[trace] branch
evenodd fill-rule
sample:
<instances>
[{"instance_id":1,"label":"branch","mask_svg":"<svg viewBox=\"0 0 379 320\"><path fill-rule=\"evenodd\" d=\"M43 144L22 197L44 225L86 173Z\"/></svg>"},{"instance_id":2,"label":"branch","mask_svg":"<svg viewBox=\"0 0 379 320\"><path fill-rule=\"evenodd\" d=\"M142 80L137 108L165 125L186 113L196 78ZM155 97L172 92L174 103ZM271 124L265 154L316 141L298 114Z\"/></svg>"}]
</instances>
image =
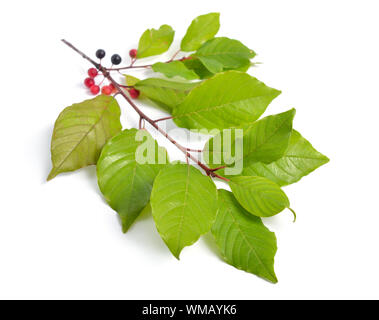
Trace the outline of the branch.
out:
<instances>
[{"instance_id":1,"label":"branch","mask_svg":"<svg viewBox=\"0 0 379 320\"><path fill-rule=\"evenodd\" d=\"M79 54L85 59L89 61L91 63L98 69L100 69L101 65L98 63L97 63L85 54L79 50L70 43L64 39L60 40L67 45L69 47Z\"/></svg>"},{"instance_id":2,"label":"branch","mask_svg":"<svg viewBox=\"0 0 379 320\"><path fill-rule=\"evenodd\" d=\"M155 123L168 120L173 119L173 117L171 116L169 117L162 118L160 119L154 120Z\"/></svg>"},{"instance_id":3,"label":"branch","mask_svg":"<svg viewBox=\"0 0 379 320\"><path fill-rule=\"evenodd\" d=\"M194 149L188 148L187 147L187 151L190 152L202 153L204 151L202 150ZM214 171L212 168L211 171Z\"/></svg>"},{"instance_id":4,"label":"branch","mask_svg":"<svg viewBox=\"0 0 379 320\"><path fill-rule=\"evenodd\" d=\"M109 71L116 71L121 70L124 68L112 69L108 69L104 67L100 64L96 62L88 56L74 46L66 40L62 39L65 44L76 52L96 67L99 71L103 73L104 77L108 79L114 86L123 97L139 115L141 120L141 125L143 121L149 122L148 123L164 136L173 144L180 150L184 153L187 158L193 161L203 169L208 176L221 179L225 181L229 181L230 180L217 174L216 174L214 168L213 170L209 168L204 164L189 153L187 148L184 147L177 142L162 129L157 125L155 121L150 118L143 112L137 106L122 89L122 87L114 80ZM130 67L126 67L123 69L137 68L137 66L131 66ZM147 66L138 66L142 68Z\"/></svg>"},{"instance_id":5,"label":"branch","mask_svg":"<svg viewBox=\"0 0 379 320\"><path fill-rule=\"evenodd\" d=\"M147 65L137 66L131 65L129 66L117 68L106 68L107 71L118 71L130 69L145 68L149 68L153 66L151 65Z\"/></svg>"},{"instance_id":6,"label":"branch","mask_svg":"<svg viewBox=\"0 0 379 320\"><path fill-rule=\"evenodd\" d=\"M168 63L174 61L174 60L176 57L181 51L180 49L176 52L175 52L171 59L168 61Z\"/></svg>"},{"instance_id":7,"label":"branch","mask_svg":"<svg viewBox=\"0 0 379 320\"><path fill-rule=\"evenodd\" d=\"M107 71L118 71L132 69L138 69L136 68L142 69L151 68L152 66L153 65L148 65L134 66L134 64L137 60L138 59L134 59L130 65L125 67L113 68L107 68ZM180 59L175 60L176 56L182 51L180 50L178 50L173 56L171 59L163 63L169 63L175 61L183 61L190 58L191 57L184 57Z\"/></svg>"}]
</instances>

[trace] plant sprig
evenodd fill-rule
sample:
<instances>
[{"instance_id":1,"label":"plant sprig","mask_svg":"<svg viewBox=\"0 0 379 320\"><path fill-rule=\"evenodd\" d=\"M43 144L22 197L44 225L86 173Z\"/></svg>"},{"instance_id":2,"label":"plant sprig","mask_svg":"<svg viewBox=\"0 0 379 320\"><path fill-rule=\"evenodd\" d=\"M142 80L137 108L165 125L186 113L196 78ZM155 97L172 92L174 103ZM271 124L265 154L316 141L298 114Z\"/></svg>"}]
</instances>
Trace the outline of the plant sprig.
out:
<instances>
[{"instance_id":1,"label":"plant sprig","mask_svg":"<svg viewBox=\"0 0 379 320\"><path fill-rule=\"evenodd\" d=\"M296 109L261 118L269 105L281 92L266 85L247 73L256 53L237 40L216 36L220 26L218 13L209 13L193 20L181 42L180 48L169 60L148 65L136 63L144 58L162 54L170 48L176 32L168 25L146 30L140 38L138 49L129 50L130 64L119 67L123 59L117 53L111 56L112 67L105 67L103 63L106 52L102 48L96 51L97 62L67 41L61 40L92 65L84 83L96 97L68 107L62 111L55 123L51 146L53 168L49 175L48 181L63 172L73 171L89 165L96 165L99 187L110 206L120 215L123 232L127 232L143 210L151 210L158 231L171 252L178 260L184 247L194 244L203 234L211 231L225 261L239 269L255 274L274 283L278 282L274 270L274 259L277 249L276 236L264 226L261 217L271 217L287 209L295 214L282 187L294 183L329 161L327 157L317 151L300 133L292 128ZM180 127L212 135L203 150L191 149L181 144L157 124L171 119ZM146 122L185 154L186 163L170 162L167 151L156 142L145 128ZM138 128L122 130L120 120L121 110L115 96L121 96L137 113L140 119ZM166 77L141 79L123 74L125 83L119 83L112 74L126 70L147 68ZM151 119L136 103L140 99L170 114L160 119ZM229 184L232 192L217 189L213 179L219 179ZM100 83L96 83L97 76L102 76ZM191 162L204 171L205 175L194 166Z\"/></svg>"}]
</instances>

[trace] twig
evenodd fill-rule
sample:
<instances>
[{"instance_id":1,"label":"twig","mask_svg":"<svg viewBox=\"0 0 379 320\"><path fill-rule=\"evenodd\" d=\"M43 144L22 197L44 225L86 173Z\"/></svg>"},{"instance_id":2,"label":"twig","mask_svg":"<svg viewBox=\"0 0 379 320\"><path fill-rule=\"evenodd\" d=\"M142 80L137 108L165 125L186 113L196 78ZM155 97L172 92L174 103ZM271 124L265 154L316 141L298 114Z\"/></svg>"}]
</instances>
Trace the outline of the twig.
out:
<instances>
[{"instance_id":1,"label":"twig","mask_svg":"<svg viewBox=\"0 0 379 320\"><path fill-rule=\"evenodd\" d=\"M174 61L174 60L176 57L181 51L180 49L179 49L168 62L168 63Z\"/></svg>"},{"instance_id":2,"label":"twig","mask_svg":"<svg viewBox=\"0 0 379 320\"><path fill-rule=\"evenodd\" d=\"M133 67L134 64L137 60L137 58L132 58L130 65L130 67Z\"/></svg>"},{"instance_id":3,"label":"twig","mask_svg":"<svg viewBox=\"0 0 379 320\"><path fill-rule=\"evenodd\" d=\"M139 127L140 131L141 129L145 129L145 119L144 119L140 117L139 123Z\"/></svg>"},{"instance_id":4,"label":"twig","mask_svg":"<svg viewBox=\"0 0 379 320\"><path fill-rule=\"evenodd\" d=\"M187 149L188 152L193 152L202 153L203 151L204 150L200 150L188 148Z\"/></svg>"},{"instance_id":5,"label":"twig","mask_svg":"<svg viewBox=\"0 0 379 320\"><path fill-rule=\"evenodd\" d=\"M155 120L153 121L156 123L167 120L173 119L173 117L171 116L169 117L167 117Z\"/></svg>"},{"instance_id":6,"label":"twig","mask_svg":"<svg viewBox=\"0 0 379 320\"><path fill-rule=\"evenodd\" d=\"M130 89L135 87L133 86L131 86L119 84L119 85L121 88Z\"/></svg>"},{"instance_id":7,"label":"twig","mask_svg":"<svg viewBox=\"0 0 379 320\"><path fill-rule=\"evenodd\" d=\"M215 169L209 169L213 172L215 172L222 169L224 169L228 166L220 166L222 167L213 168Z\"/></svg>"},{"instance_id":8,"label":"twig","mask_svg":"<svg viewBox=\"0 0 379 320\"><path fill-rule=\"evenodd\" d=\"M205 171L207 175L216 178L226 181L230 180L217 174L211 169L204 164L189 153L186 148L181 145L156 124L155 121L148 117L145 113L141 111L138 107L128 96L121 88L119 84L113 79L109 72L115 70L121 70L120 68L111 70L104 67L100 64L96 62L88 56L74 46L66 40L62 39L65 44L79 54L85 59L95 66L98 70L102 72L105 78L109 80L124 98L138 114L142 120L144 120L147 122L159 132L164 136L173 144L186 155L187 160L190 159L193 161L201 168Z\"/></svg>"},{"instance_id":9,"label":"twig","mask_svg":"<svg viewBox=\"0 0 379 320\"><path fill-rule=\"evenodd\" d=\"M117 68L105 68L105 70L110 71L118 71L130 69L136 69L141 68L139 69L145 68L149 68L153 66L151 65L145 65L139 66L129 65L129 66Z\"/></svg>"},{"instance_id":10,"label":"twig","mask_svg":"<svg viewBox=\"0 0 379 320\"><path fill-rule=\"evenodd\" d=\"M118 71L132 69L145 69L150 68L153 66L151 65L147 65L135 66L134 64L137 60L136 58L129 66L116 68L106 68L107 71ZM169 63L174 61L183 61L189 58L190 57L184 57L180 59L176 60L175 60L176 56L180 53L180 50L178 50L171 59L163 63Z\"/></svg>"}]
</instances>

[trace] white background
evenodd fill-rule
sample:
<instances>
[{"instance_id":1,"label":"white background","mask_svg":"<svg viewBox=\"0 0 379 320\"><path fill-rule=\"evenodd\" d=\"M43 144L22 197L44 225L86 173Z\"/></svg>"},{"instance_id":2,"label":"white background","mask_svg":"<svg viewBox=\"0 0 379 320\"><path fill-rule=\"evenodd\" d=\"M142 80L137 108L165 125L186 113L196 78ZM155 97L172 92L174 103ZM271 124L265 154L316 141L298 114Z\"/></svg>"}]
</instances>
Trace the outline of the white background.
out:
<instances>
[{"instance_id":1,"label":"white background","mask_svg":"<svg viewBox=\"0 0 379 320\"><path fill-rule=\"evenodd\" d=\"M2 2L0 13L1 46L0 181L0 298L63 298L168 299L238 299L379 298L379 266L378 153L379 82L378 1L322 1L196 1L12 1ZM94 167L59 176L49 183L44 182L51 168L49 146L54 121L64 107L89 97L81 84L89 65L59 41L63 36L92 56L97 48L105 48L109 55L117 52L126 58L128 50L137 45L139 37L146 28L169 24L177 31L176 47L193 17L213 11L221 12L221 35L239 39L258 53L256 60L265 64L251 70L252 75L283 92L268 109L267 115L296 107L295 127L318 149L330 158L331 162L296 184L285 189L298 216L298 222L293 225L291 213L285 212L265 222L277 234L279 248L275 264L279 283L274 285L223 263L217 255L211 237L207 235L192 247L184 249L180 262L173 257L160 238L150 216L141 217L127 235L122 234L117 216L106 204L98 190ZM124 127L136 126L137 118L128 105L122 102ZM160 138L159 142L168 147L172 158L181 158L176 150ZM151 109L145 109L153 118L162 115ZM139 70L134 75L145 76Z\"/></svg>"}]
</instances>

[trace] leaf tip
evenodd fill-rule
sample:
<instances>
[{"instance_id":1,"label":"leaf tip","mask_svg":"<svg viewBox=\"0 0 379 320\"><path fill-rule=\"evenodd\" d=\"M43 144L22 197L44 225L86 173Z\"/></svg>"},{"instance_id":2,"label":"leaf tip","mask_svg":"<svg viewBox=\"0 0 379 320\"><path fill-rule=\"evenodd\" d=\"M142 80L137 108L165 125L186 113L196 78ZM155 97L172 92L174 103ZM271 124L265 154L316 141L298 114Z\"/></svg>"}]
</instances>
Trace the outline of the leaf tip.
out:
<instances>
[{"instance_id":1,"label":"leaf tip","mask_svg":"<svg viewBox=\"0 0 379 320\"><path fill-rule=\"evenodd\" d=\"M278 280L276 276L274 274L272 279L270 279L270 281L271 283L276 284L278 283Z\"/></svg>"},{"instance_id":2,"label":"leaf tip","mask_svg":"<svg viewBox=\"0 0 379 320\"><path fill-rule=\"evenodd\" d=\"M54 168L53 168L49 174L46 180L47 182L50 181L57 176L58 172L57 174Z\"/></svg>"},{"instance_id":3,"label":"leaf tip","mask_svg":"<svg viewBox=\"0 0 379 320\"><path fill-rule=\"evenodd\" d=\"M122 233L126 234L127 233L131 226L131 224L122 223Z\"/></svg>"},{"instance_id":4,"label":"leaf tip","mask_svg":"<svg viewBox=\"0 0 379 320\"><path fill-rule=\"evenodd\" d=\"M163 239L167 246L170 251L175 258L179 261L180 261L180 255L183 248L179 247L176 248L171 246L165 239Z\"/></svg>"},{"instance_id":5,"label":"leaf tip","mask_svg":"<svg viewBox=\"0 0 379 320\"><path fill-rule=\"evenodd\" d=\"M170 249L171 252L175 258L179 261L180 261L180 259L181 249L179 249L175 251Z\"/></svg>"},{"instance_id":6,"label":"leaf tip","mask_svg":"<svg viewBox=\"0 0 379 320\"><path fill-rule=\"evenodd\" d=\"M296 109L295 108L291 108L292 109L288 110L288 113L290 113L292 118L294 118L296 114Z\"/></svg>"},{"instance_id":7,"label":"leaf tip","mask_svg":"<svg viewBox=\"0 0 379 320\"><path fill-rule=\"evenodd\" d=\"M263 276L264 279L272 283L272 284L276 284L278 283L278 279L275 273L274 269L270 270L267 276Z\"/></svg>"},{"instance_id":8,"label":"leaf tip","mask_svg":"<svg viewBox=\"0 0 379 320\"><path fill-rule=\"evenodd\" d=\"M274 269L270 270L267 270L267 273L263 274L259 274L251 272L250 273L254 274L263 279L273 284L277 284L278 283L278 279L275 273Z\"/></svg>"}]
</instances>

